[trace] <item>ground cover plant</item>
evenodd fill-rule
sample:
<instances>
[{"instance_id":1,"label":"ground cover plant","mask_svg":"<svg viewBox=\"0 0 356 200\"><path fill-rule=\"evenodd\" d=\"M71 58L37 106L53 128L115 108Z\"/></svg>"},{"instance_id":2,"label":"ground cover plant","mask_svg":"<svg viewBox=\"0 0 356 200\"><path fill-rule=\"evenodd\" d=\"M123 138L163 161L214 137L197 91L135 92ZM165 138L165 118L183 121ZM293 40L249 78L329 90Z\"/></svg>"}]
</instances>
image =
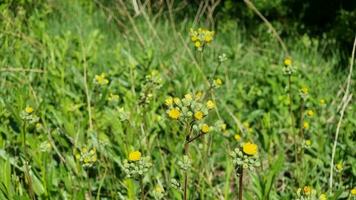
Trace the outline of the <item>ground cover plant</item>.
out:
<instances>
[{"instance_id":1,"label":"ground cover plant","mask_svg":"<svg viewBox=\"0 0 356 200\"><path fill-rule=\"evenodd\" d=\"M353 35L347 65L339 69L342 57L337 49L330 49L333 43L331 39L294 34L281 37L278 25L269 22L250 1L241 2L251 13L261 18L259 26L251 33L237 20L222 18L214 14L214 7L225 2L209 1L191 15L182 15L181 4L171 0L146 3L139 1L9 1L0 2L0 199L215 199L321 199L356 199L356 115L354 69L356 39Z\"/></svg>"}]
</instances>

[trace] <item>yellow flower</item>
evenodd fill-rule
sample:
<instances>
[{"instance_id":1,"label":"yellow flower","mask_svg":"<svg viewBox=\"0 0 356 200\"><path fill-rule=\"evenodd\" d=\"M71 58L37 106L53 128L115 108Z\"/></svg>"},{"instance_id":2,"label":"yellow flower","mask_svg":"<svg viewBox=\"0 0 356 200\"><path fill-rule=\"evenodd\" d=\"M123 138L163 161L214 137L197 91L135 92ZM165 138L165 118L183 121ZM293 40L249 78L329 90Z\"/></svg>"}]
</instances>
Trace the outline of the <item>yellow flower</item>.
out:
<instances>
[{"instance_id":1,"label":"yellow flower","mask_svg":"<svg viewBox=\"0 0 356 200\"><path fill-rule=\"evenodd\" d=\"M356 187L354 187L351 191L351 195L356 196Z\"/></svg>"},{"instance_id":2,"label":"yellow flower","mask_svg":"<svg viewBox=\"0 0 356 200\"><path fill-rule=\"evenodd\" d=\"M220 124L220 127L222 131L225 131L227 126L225 123L221 123L223 124Z\"/></svg>"},{"instance_id":3,"label":"yellow flower","mask_svg":"<svg viewBox=\"0 0 356 200\"><path fill-rule=\"evenodd\" d=\"M311 140L306 140L305 143L305 145L310 146L311 146L312 142Z\"/></svg>"},{"instance_id":4,"label":"yellow flower","mask_svg":"<svg viewBox=\"0 0 356 200\"><path fill-rule=\"evenodd\" d=\"M308 87L304 86L305 87L302 87L300 91L301 91L302 94L306 95L310 92L309 91Z\"/></svg>"},{"instance_id":5,"label":"yellow flower","mask_svg":"<svg viewBox=\"0 0 356 200\"><path fill-rule=\"evenodd\" d=\"M206 34L204 38L205 42L210 43L213 39L213 32L210 32Z\"/></svg>"},{"instance_id":6,"label":"yellow flower","mask_svg":"<svg viewBox=\"0 0 356 200\"><path fill-rule=\"evenodd\" d=\"M200 91L196 93L195 96L195 100L199 100L203 95L204 94Z\"/></svg>"},{"instance_id":7,"label":"yellow flower","mask_svg":"<svg viewBox=\"0 0 356 200\"><path fill-rule=\"evenodd\" d=\"M106 76L105 73L103 73L99 75L95 75L95 80L97 84L102 85L107 85L109 82L107 78L106 80Z\"/></svg>"},{"instance_id":8,"label":"yellow flower","mask_svg":"<svg viewBox=\"0 0 356 200\"><path fill-rule=\"evenodd\" d=\"M192 42L196 42L199 38L195 35L191 36L191 38Z\"/></svg>"},{"instance_id":9,"label":"yellow flower","mask_svg":"<svg viewBox=\"0 0 356 200\"><path fill-rule=\"evenodd\" d=\"M313 117L315 113L314 112L313 110L307 110L307 116L312 117Z\"/></svg>"},{"instance_id":10,"label":"yellow flower","mask_svg":"<svg viewBox=\"0 0 356 200\"><path fill-rule=\"evenodd\" d=\"M206 104L206 105L208 109L212 109L215 108L215 104L212 100L208 100Z\"/></svg>"},{"instance_id":11,"label":"yellow flower","mask_svg":"<svg viewBox=\"0 0 356 200\"><path fill-rule=\"evenodd\" d=\"M189 93L187 94L183 97L187 100L191 101L192 99L192 94Z\"/></svg>"},{"instance_id":12,"label":"yellow flower","mask_svg":"<svg viewBox=\"0 0 356 200\"><path fill-rule=\"evenodd\" d=\"M209 132L210 128L207 124L203 124L201 128L201 130L204 134L205 133Z\"/></svg>"},{"instance_id":13,"label":"yellow flower","mask_svg":"<svg viewBox=\"0 0 356 200\"><path fill-rule=\"evenodd\" d=\"M236 141L241 141L241 136L239 134L235 134L234 137Z\"/></svg>"},{"instance_id":14,"label":"yellow flower","mask_svg":"<svg viewBox=\"0 0 356 200\"><path fill-rule=\"evenodd\" d=\"M196 120L201 120L202 119L204 115L202 111L199 111L195 112L194 116Z\"/></svg>"},{"instance_id":15,"label":"yellow flower","mask_svg":"<svg viewBox=\"0 0 356 200\"><path fill-rule=\"evenodd\" d=\"M308 122L304 122L303 125L304 130L305 129L309 129L310 126Z\"/></svg>"},{"instance_id":16,"label":"yellow flower","mask_svg":"<svg viewBox=\"0 0 356 200\"><path fill-rule=\"evenodd\" d=\"M141 159L141 153L138 151L133 151L129 153L129 157L128 160L131 161L137 161Z\"/></svg>"},{"instance_id":17,"label":"yellow flower","mask_svg":"<svg viewBox=\"0 0 356 200\"><path fill-rule=\"evenodd\" d=\"M327 200L327 195L323 193L323 195L322 193L319 197L319 200Z\"/></svg>"},{"instance_id":18,"label":"yellow flower","mask_svg":"<svg viewBox=\"0 0 356 200\"><path fill-rule=\"evenodd\" d=\"M221 86L222 84L222 80L218 78L214 80L214 84L218 86Z\"/></svg>"},{"instance_id":19,"label":"yellow flower","mask_svg":"<svg viewBox=\"0 0 356 200\"><path fill-rule=\"evenodd\" d=\"M168 111L168 116L173 119L178 119L179 118L181 114L179 110L177 108L173 108Z\"/></svg>"},{"instance_id":20,"label":"yellow flower","mask_svg":"<svg viewBox=\"0 0 356 200\"><path fill-rule=\"evenodd\" d=\"M165 105L169 106L173 105L173 98L171 97L167 97L165 100Z\"/></svg>"},{"instance_id":21,"label":"yellow flower","mask_svg":"<svg viewBox=\"0 0 356 200\"><path fill-rule=\"evenodd\" d=\"M320 99L319 102L320 105L323 106L327 103L326 102L325 99Z\"/></svg>"},{"instance_id":22,"label":"yellow flower","mask_svg":"<svg viewBox=\"0 0 356 200\"><path fill-rule=\"evenodd\" d=\"M285 58L284 63L284 65L289 66L293 65L292 64L292 59L290 58Z\"/></svg>"},{"instance_id":23,"label":"yellow flower","mask_svg":"<svg viewBox=\"0 0 356 200\"><path fill-rule=\"evenodd\" d=\"M25 108L25 112L29 114L31 114L34 110L32 107L28 106Z\"/></svg>"},{"instance_id":24,"label":"yellow flower","mask_svg":"<svg viewBox=\"0 0 356 200\"><path fill-rule=\"evenodd\" d=\"M181 100L177 97L176 96L173 100L176 105L180 104Z\"/></svg>"},{"instance_id":25,"label":"yellow flower","mask_svg":"<svg viewBox=\"0 0 356 200\"><path fill-rule=\"evenodd\" d=\"M313 189L309 186L305 186L303 189L304 194L308 196L311 194L312 190Z\"/></svg>"},{"instance_id":26,"label":"yellow flower","mask_svg":"<svg viewBox=\"0 0 356 200\"><path fill-rule=\"evenodd\" d=\"M252 156L257 154L258 152L258 147L257 145L253 143L248 142L244 144L243 145L243 152L248 155L251 155Z\"/></svg>"},{"instance_id":27,"label":"yellow flower","mask_svg":"<svg viewBox=\"0 0 356 200\"><path fill-rule=\"evenodd\" d=\"M119 97L119 95L111 93L110 92L108 99L110 101L118 101Z\"/></svg>"},{"instance_id":28,"label":"yellow flower","mask_svg":"<svg viewBox=\"0 0 356 200\"><path fill-rule=\"evenodd\" d=\"M38 124L37 122L35 126L36 128L37 129L41 129L42 128L42 124L38 122Z\"/></svg>"},{"instance_id":29,"label":"yellow flower","mask_svg":"<svg viewBox=\"0 0 356 200\"><path fill-rule=\"evenodd\" d=\"M338 171L342 171L343 169L343 163L342 162L338 162L340 163L336 164L336 168Z\"/></svg>"},{"instance_id":30,"label":"yellow flower","mask_svg":"<svg viewBox=\"0 0 356 200\"><path fill-rule=\"evenodd\" d=\"M194 43L195 47L200 48L202 45L200 41L197 41Z\"/></svg>"}]
</instances>

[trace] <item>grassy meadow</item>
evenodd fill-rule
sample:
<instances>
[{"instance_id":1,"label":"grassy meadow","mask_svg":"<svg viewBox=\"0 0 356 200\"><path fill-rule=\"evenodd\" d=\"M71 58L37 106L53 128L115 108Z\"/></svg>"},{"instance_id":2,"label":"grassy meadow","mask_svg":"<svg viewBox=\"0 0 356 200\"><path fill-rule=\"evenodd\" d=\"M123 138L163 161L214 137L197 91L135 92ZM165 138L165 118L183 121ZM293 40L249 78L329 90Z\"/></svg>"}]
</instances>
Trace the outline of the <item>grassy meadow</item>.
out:
<instances>
[{"instance_id":1,"label":"grassy meadow","mask_svg":"<svg viewBox=\"0 0 356 200\"><path fill-rule=\"evenodd\" d=\"M261 20L259 26L251 33L240 23L233 20L222 20L212 26L211 18L205 14L195 17L175 17L180 8L169 7L158 13L134 9L131 1L117 1L117 6L109 6L103 1L64 1L6 1L0 4L0 199L104 199L132 199L251 200L290 200L356 199L356 114L355 91L352 48L346 66L341 66L341 57L337 50L332 48L333 41L327 38L316 38L307 35L284 34L280 42L272 29Z\"/></svg>"}]
</instances>

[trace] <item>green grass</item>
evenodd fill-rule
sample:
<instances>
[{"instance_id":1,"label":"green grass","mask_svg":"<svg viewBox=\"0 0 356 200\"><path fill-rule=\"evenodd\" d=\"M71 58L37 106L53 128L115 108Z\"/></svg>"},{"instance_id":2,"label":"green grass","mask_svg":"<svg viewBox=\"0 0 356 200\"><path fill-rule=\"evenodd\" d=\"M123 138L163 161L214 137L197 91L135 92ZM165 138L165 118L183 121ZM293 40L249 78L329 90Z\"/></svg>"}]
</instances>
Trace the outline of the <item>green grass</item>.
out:
<instances>
[{"instance_id":1,"label":"green grass","mask_svg":"<svg viewBox=\"0 0 356 200\"><path fill-rule=\"evenodd\" d=\"M153 165L143 179L146 199L154 199L153 194L157 185L164 188L164 199L182 199L181 193L170 186L171 179L175 178L183 185L183 174L176 163L182 159L185 136L181 126L167 117L164 102L167 96L183 97L186 93L202 91L209 96L206 80L213 72L218 62L218 56L225 53L229 59L218 68L216 76L223 80L223 86L214 90L218 112L210 112L207 122L222 120L227 124L227 133L213 132L191 143L190 152L193 167L189 173L189 199L236 199L238 192L238 180L229 153L241 143L234 139L235 134L241 134L244 141L252 141L259 145L259 156L262 166L244 174L244 199L296 199L297 189L308 185L315 189L317 196L328 192L330 199L351 199L350 190L355 187L356 163L355 157L356 103L351 100L342 123L334 162L343 162L344 168L341 173L335 171L333 189L329 190L330 163L336 127L340 115L337 109L343 95L342 90L348 71L336 71L339 60L337 52L325 57L325 42L305 36L293 36L284 38L297 71L292 77L293 111L295 122L293 133L299 133L300 105L299 89L303 86L309 86L310 94L306 107L314 110L316 114L309 121L311 126L304 138L312 140L312 146L305 150L301 164L294 161L295 150L289 122L288 101L288 77L283 74L283 60L287 56L263 24L253 33L249 33L240 25L230 21L220 22L214 40L204 51L203 61L189 39L189 28L198 26L193 24L193 19L176 20L174 30L171 22L162 17L151 20L151 27L142 15L134 19L135 30L129 20L120 15L112 15L94 3L51 1L32 9L25 9L22 17L18 7L16 13L6 7L6 3L0 7L0 199L136 199L140 198L139 182L125 177L122 164L131 150L138 150L150 158ZM85 146L96 148L98 159L91 168L84 168L74 154ZM38 128L22 119L21 114L27 106L33 107L42 127ZM148 87L146 76L154 70L159 71L158 75L162 80L160 87ZM105 72L110 82L107 86L99 87L94 83L95 75ZM252 130L250 134L240 132L239 122L248 122ZM141 93L152 93L152 99L145 105L140 104ZM119 94L119 100L113 103L107 100L110 93ZM125 29L116 23L115 16L120 20L125 19ZM319 106L319 99L326 99L326 107ZM42 148L50 142L51 148ZM353 83L349 91L355 92ZM26 146L22 145L25 134ZM142 36L143 44L137 38Z\"/></svg>"}]
</instances>

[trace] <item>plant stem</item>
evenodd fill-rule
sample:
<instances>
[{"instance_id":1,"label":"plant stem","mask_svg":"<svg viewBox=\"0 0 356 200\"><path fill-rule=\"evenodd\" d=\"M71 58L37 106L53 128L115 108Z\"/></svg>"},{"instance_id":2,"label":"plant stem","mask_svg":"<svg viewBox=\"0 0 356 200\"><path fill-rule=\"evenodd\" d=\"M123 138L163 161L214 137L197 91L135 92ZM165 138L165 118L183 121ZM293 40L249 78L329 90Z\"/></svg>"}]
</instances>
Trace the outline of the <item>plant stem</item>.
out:
<instances>
[{"instance_id":1,"label":"plant stem","mask_svg":"<svg viewBox=\"0 0 356 200\"><path fill-rule=\"evenodd\" d=\"M187 190L188 180L188 176L187 171L183 172L185 173L184 176L184 200L187 200ZM184 147L184 154L188 156L189 146L190 134L188 134L186 138L186 141Z\"/></svg>"},{"instance_id":2,"label":"plant stem","mask_svg":"<svg viewBox=\"0 0 356 200\"><path fill-rule=\"evenodd\" d=\"M294 142L295 158L295 162L299 161L298 160L298 156L297 143L297 135L292 132L294 132L293 129L294 129L293 124L293 120L292 105L293 101L292 100L292 85L291 74L289 74L288 77L288 89L289 107L290 122L291 134L294 135L294 139L293 144Z\"/></svg>"},{"instance_id":3,"label":"plant stem","mask_svg":"<svg viewBox=\"0 0 356 200\"><path fill-rule=\"evenodd\" d=\"M242 199L243 195L243 168L242 166L240 170L239 183L239 200L242 200L243 198Z\"/></svg>"},{"instance_id":4,"label":"plant stem","mask_svg":"<svg viewBox=\"0 0 356 200\"><path fill-rule=\"evenodd\" d=\"M303 140L304 138L304 113L305 101L306 100L302 99L301 107L300 116L300 139ZM300 152L300 159L302 160L303 153L303 149L300 147L299 146L300 150L299 148Z\"/></svg>"},{"instance_id":5,"label":"plant stem","mask_svg":"<svg viewBox=\"0 0 356 200\"><path fill-rule=\"evenodd\" d=\"M145 199L144 188L143 181L141 178L140 182L141 194L141 200L144 200Z\"/></svg>"}]
</instances>

